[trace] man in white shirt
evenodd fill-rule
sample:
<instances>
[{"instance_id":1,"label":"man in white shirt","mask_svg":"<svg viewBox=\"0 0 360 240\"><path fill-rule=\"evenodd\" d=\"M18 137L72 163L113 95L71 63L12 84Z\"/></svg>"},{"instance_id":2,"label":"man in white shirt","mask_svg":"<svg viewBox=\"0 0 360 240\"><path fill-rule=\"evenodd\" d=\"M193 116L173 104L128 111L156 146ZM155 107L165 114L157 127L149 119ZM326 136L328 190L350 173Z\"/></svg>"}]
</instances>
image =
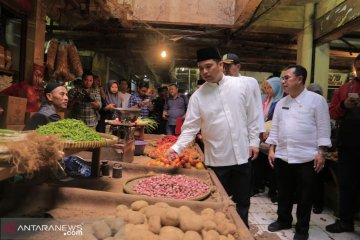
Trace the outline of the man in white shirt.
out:
<instances>
[{"instance_id":1,"label":"man in white shirt","mask_svg":"<svg viewBox=\"0 0 360 240\"><path fill-rule=\"evenodd\" d=\"M269 137L265 142L270 144L269 157L269 163L275 169L276 179L278 187L278 216L277 220L268 226L268 230L272 232L284 229L288 229L292 227L292 210L294 193L297 193L297 222L295 227L296 232L293 240L299 240L308 239L309 224L313 200L313 190L315 175L323 169L325 163L324 152L326 148L331 146L330 135L330 120L328 106L324 98L318 94L308 91L305 87L307 72L305 68L299 65L290 65L285 70L284 76L282 78L284 90L289 95L281 99L277 104L274 113Z\"/></svg>"},{"instance_id":2,"label":"man in white shirt","mask_svg":"<svg viewBox=\"0 0 360 240\"><path fill-rule=\"evenodd\" d=\"M259 192L264 192L260 185L255 183L261 182L264 177L264 174L261 174L261 169L265 169L267 163L266 158L258 158L256 161L252 162L252 176L251 191L251 195L254 195ZM228 53L222 56L222 60L224 64L224 74L227 76L241 77L240 73L241 65L239 57L233 53ZM239 81L247 81L251 87L251 91L255 99L257 107L261 113L263 112L262 107L262 99L261 94L260 87L257 80L253 78L243 76ZM260 133L264 133L266 131L265 126L263 115L259 115L259 117L257 121Z\"/></svg>"},{"instance_id":3,"label":"man in white shirt","mask_svg":"<svg viewBox=\"0 0 360 240\"><path fill-rule=\"evenodd\" d=\"M223 54L222 60L224 64L224 74L227 76L241 77L241 79L240 80L248 82L250 86L252 94L253 94L256 102L256 106L258 107L260 112L262 112L262 101L260 87L257 80L255 78L243 76L240 73L241 66L239 57L236 54L232 53L228 53L224 55ZM262 115L260 115L258 121L259 129L261 133L265 132L265 124Z\"/></svg>"},{"instance_id":4,"label":"man in white shirt","mask_svg":"<svg viewBox=\"0 0 360 240\"><path fill-rule=\"evenodd\" d=\"M128 90L128 84L127 80L123 79L121 80L120 81L120 90L119 94L122 101L122 108L127 108L128 106L129 99L131 95L131 94L127 92Z\"/></svg>"},{"instance_id":5,"label":"man in white shirt","mask_svg":"<svg viewBox=\"0 0 360 240\"><path fill-rule=\"evenodd\" d=\"M249 163L249 158L254 159L258 156L259 132L257 121L258 117L261 113L257 111L256 102L252 94L248 94L250 87L247 82L243 83L236 77L224 76L223 71L223 63L220 55L217 49L213 48L205 48L197 51L197 58L201 76L206 82L197 90L191 96L181 134L176 142L170 149L168 155L169 160L175 159L194 138L201 128L205 149L205 164L215 172L228 194L233 196L232 200L236 203L237 211L244 222L248 227L248 212L250 204L250 183L251 175Z\"/></svg>"}]
</instances>

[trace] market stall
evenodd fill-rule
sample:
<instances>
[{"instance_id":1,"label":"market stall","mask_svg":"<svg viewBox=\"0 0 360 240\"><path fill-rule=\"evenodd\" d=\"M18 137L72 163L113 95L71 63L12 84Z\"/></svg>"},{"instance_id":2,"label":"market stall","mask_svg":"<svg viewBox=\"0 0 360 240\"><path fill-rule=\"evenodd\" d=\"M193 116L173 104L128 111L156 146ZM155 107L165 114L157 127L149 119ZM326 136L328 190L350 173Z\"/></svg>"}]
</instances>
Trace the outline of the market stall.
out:
<instances>
[{"instance_id":1,"label":"market stall","mask_svg":"<svg viewBox=\"0 0 360 240\"><path fill-rule=\"evenodd\" d=\"M109 176L104 176L99 178L75 179L69 182L49 181L40 186L26 183L11 186L11 191L3 189L5 193L0 200L0 212L1 216L18 217L40 217L46 215L50 215L57 220L73 217L91 218L99 220L103 217L124 218L126 223L127 219L119 210L119 205L124 205L129 209L135 201L144 200L150 205L156 205L163 203L182 214L184 207L191 209L195 217L200 219L202 211L206 209L211 209L219 215L226 217L229 226L235 226L230 230L217 229L214 224L210 223L211 227L200 224L199 229L194 229L197 235L204 237L208 234L223 235L225 239L253 239L250 233L238 215L234 204L228 196L214 173L210 170L192 168L188 169L160 166L148 166L148 162L155 161L146 154L154 150L157 144L164 136L152 135L144 135L144 139L148 144L145 149L144 155L134 157L132 163L128 163L109 160L110 168ZM171 197L159 197L147 196L129 191L124 191L128 182L140 177L162 176L166 175L171 177L178 176L184 178L193 178L208 186L208 192L200 198L182 199L175 199ZM121 178L112 177L113 166L121 163ZM182 224L176 223L173 230L184 234L189 230ZM86 148L86 146L74 145L79 148L72 148L72 152ZM161 222L161 227L167 229L168 225ZM149 223L151 216L147 216L145 221ZM203 161L203 155L201 155L199 161ZM35 234L33 239L39 238ZM128 228L124 223L124 229ZM104 160L100 157L100 162ZM152 232L151 234L161 234Z\"/></svg>"},{"instance_id":2,"label":"market stall","mask_svg":"<svg viewBox=\"0 0 360 240\"><path fill-rule=\"evenodd\" d=\"M81 122L74 120L64 120L55 123L35 131L23 132L19 132L8 130L3 130L0 133L0 181L14 176L18 174L24 174L31 177L37 171L44 167L56 168L61 167L59 163L64 156L68 156L84 150L92 152L91 173L91 177L99 177L100 165L100 147L111 146L117 142L118 138L112 135L99 133L95 133L95 131L88 130L86 126ZM81 133L78 135L70 135L62 129L64 126L69 128L65 131L76 132L75 128ZM97 139L86 138L94 134ZM83 129L89 131L87 136ZM82 134L84 138L78 138ZM49 130L52 134L47 134ZM60 127L57 125L65 125Z\"/></svg>"}]
</instances>

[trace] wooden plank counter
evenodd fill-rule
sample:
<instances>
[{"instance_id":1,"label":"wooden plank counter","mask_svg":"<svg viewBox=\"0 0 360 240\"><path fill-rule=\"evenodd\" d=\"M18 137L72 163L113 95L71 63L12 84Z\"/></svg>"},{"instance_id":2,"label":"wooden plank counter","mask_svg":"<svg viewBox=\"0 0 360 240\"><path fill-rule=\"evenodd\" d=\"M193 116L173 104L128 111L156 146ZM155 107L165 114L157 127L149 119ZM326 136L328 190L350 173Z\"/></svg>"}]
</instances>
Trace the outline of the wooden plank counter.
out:
<instances>
[{"instance_id":1,"label":"wooden plank counter","mask_svg":"<svg viewBox=\"0 0 360 240\"><path fill-rule=\"evenodd\" d=\"M11 177L13 177L18 174L15 167L8 164L0 164L0 181L5 180Z\"/></svg>"}]
</instances>

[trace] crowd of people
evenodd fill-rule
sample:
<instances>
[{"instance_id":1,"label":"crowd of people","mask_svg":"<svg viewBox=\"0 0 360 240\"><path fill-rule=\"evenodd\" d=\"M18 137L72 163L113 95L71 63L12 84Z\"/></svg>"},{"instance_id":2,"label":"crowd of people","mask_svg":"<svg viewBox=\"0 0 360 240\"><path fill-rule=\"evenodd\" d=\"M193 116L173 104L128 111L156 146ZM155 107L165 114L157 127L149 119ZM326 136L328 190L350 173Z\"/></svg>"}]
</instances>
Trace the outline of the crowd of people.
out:
<instances>
[{"instance_id":1,"label":"crowd of people","mask_svg":"<svg viewBox=\"0 0 360 240\"><path fill-rule=\"evenodd\" d=\"M145 82L138 83L136 91L132 94L128 93L128 83L124 80L119 81L109 80L103 90L99 83L94 85L94 75L87 72L79 83L67 93L67 89L56 83L49 83L45 89L46 100L38 114L35 114L26 126L26 130L33 129L48 122L59 120L58 112L68 108L69 116L83 121L90 127L104 132L104 120L117 118L115 108L123 107L140 109L140 117L151 117L158 122L157 134L177 134L177 125L182 125L177 142L168 150L168 157L170 161L177 157L194 138L203 144L206 166L213 170L229 195L236 204L237 212L247 226L250 203L250 197L260 191L268 184L271 199L278 202L277 219L267 227L272 232L291 228L293 220L292 213L293 204L297 202L295 232L294 240L309 239L309 225L312 208L315 213L322 211L322 192L320 175L325 165L325 153L332 145L330 123L330 118L338 120L337 142L340 203L340 219L325 228L328 232L337 233L354 231L354 217L357 206L357 198L360 182L360 176L357 172L360 168L359 142L356 137L360 135L360 55L354 60L355 77L336 91L329 106L319 85L312 84L306 88L307 70L301 65L289 65L284 71L281 78L277 76L271 76L262 82L263 96L257 80L240 74L241 64L237 54L229 53L222 56L216 48L206 48L197 50L197 61L201 78L198 82L198 88L189 98L181 94L176 84L158 88L156 97L149 93L149 85ZM259 153L259 146L261 142L269 146L269 154ZM316 201L316 192L320 192L320 201Z\"/></svg>"},{"instance_id":2,"label":"crowd of people","mask_svg":"<svg viewBox=\"0 0 360 240\"><path fill-rule=\"evenodd\" d=\"M240 60L235 54L229 53L221 57L216 48L198 49L197 57L201 78L207 81L190 98L181 134L168 153L168 160L175 159L183 150L201 131L205 152L205 164L215 172L227 192L236 204L237 211L244 222L248 226L248 212L250 204L251 188L257 177L262 178L259 174L254 174L256 159L258 154L260 140L269 145L268 156L263 157L270 168L270 193L274 194L274 201L278 201L277 219L267 227L270 232L291 228L293 220L292 213L293 204L297 202L295 231L294 240L309 239L309 224L316 191L324 191L316 187L322 181L320 175L325 165L325 151L332 146L330 123L330 117L339 121L339 128L336 146L339 152L338 166L339 170L340 218L334 223L327 226L326 230L332 233L354 232L354 217L358 203L356 198L359 192L360 176L356 173L359 168L359 142L355 138L360 132L360 54L355 60L354 65L356 77L344 85L334 94L329 107L318 85L310 85L308 91L305 85L308 71L301 65L290 65L285 69L282 78L270 77L264 83L266 93L263 102L259 104L260 89L255 79L240 75ZM316 206L313 211L318 212Z\"/></svg>"},{"instance_id":3,"label":"crowd of people","mask_svg":"<svg viewBox=\"0 0 360 240\"><path fill-rule=\"evenodd\" d=\"M33 130L52 121L56 121L60 120L59 112L65 112L67 117L81 120L88 126L95 129L99 132L105 132L106 126L106 120L120 119L120 114L117 108L132 108L140 110L140 117L154 119L158 124L156 128L152 133L159 134L166 134L175 135L175 129L179 120L182 124L187 107L188 101L188 96L179 93L178 85L172 84L158 88L155 96L154 91L147 82L142 81L138 83L136 91L131 94L127 80L123 79L119 81L115 80L109 80L103 86L99 77L90 72L85 72L81 79L74 79L73 86L69 91L62 84L55 82L50 82L44 90L44 98L41 109L35 116L30 119L23 130ZM59 103L57 93L60 88L62 100Z\"/></svg>"}]
</instances>

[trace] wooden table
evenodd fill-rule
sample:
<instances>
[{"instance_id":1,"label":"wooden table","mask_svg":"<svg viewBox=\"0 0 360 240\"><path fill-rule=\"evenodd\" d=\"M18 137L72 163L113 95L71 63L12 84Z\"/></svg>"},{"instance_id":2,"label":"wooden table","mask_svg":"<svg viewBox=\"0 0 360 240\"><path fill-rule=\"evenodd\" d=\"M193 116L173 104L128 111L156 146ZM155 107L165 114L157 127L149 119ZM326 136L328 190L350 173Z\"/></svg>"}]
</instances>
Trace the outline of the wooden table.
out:
<instances>
[{"instance_id":1,"label":"wooden table","mask_svg":"<svg viewBox=\"0 0 360 240\"><path fill-rule=\"evenodd\" d=\"M100 175L100 146L99 148L87 149L65 149L65 156L69 156L77 153L81 151L88 151L92 153L91 162L91 177L99 177ZM0 181L13 177L18 174L21 174L21 171L16 171L16 168L10 164L4 163L5 164L0 164Z\"/></svg>"},{"instance_id":2,"label":"wooden table","mask_svg":"<svg viewBox=\"0 0 360 240\"><path fill-rule=\"evenodd\" d=\"M7 179L14 176L18 174L18 172L17 172L15 167L9 164L0 164L0 181Z\"/></svg>"}]
</instances>

